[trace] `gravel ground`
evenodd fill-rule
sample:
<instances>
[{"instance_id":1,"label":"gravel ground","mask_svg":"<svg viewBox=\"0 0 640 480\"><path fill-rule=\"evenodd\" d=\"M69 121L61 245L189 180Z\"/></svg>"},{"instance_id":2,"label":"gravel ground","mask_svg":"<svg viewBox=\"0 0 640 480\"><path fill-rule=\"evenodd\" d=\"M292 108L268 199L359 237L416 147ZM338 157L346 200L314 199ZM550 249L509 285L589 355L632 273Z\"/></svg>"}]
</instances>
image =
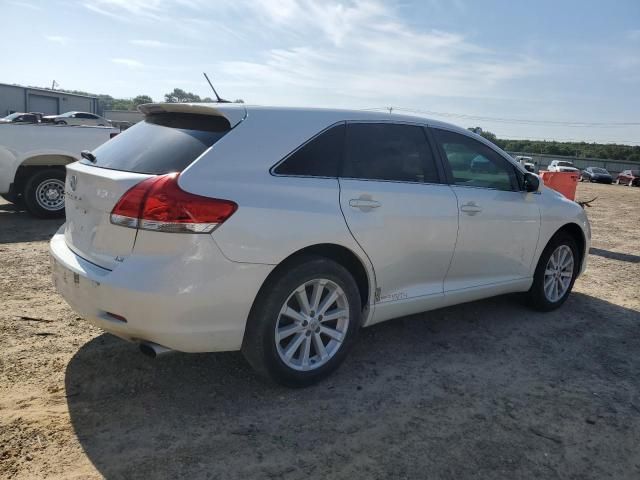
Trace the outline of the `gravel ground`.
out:
<instances>
[{"instance_id":1,"label":"gravel ground","mask_svg":"<svg viewBox=\"0 0 640 480\"><path fill-rule=\"evenodd\" d=\"M238 353L208 354L175 354L153 361L141 355L136 348L86 324L53 292L46 242L61 222L36 220L0 202L0 478L25 479L50 478L284 478L453 478L576 478L640 478L640 188L580 184L578 199L598 198L588 211L593 227L593 246L587 271L562 309L548 314L531 312L514 295L481 301L388 322L364 330L352 354L338 372L319 385L303 390L288 390L261 382Z\"/></svg>"}]
</instances>

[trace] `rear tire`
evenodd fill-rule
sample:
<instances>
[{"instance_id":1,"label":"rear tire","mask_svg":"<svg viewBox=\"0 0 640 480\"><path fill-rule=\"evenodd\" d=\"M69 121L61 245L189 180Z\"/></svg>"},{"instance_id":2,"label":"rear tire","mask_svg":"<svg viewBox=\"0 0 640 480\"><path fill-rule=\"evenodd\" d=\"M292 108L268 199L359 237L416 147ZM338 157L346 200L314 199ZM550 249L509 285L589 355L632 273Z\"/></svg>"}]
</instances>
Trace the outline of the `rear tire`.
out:
<instances>
[{"instance_id":1,"label":"rear tire","mask_svg":"<svg viewBox=\"0 0 640 480\"><path fill-rule=\"evenodd\" d=\"M304 387L320 381L336 369L342 362L351 348L359 330L362 311L359 290L351 274L341 265L329 259L313 255L306 255L273 275L257 296L249 316L241 351L247 360L256 371L266 378L288 387Z\"/></svg>"},{"instance_id":2,"label":"rear tire","mask_svg":"<svg viewBox=\"0 0 640 480\"><path fill-rule=\"evenodd\" d=\"M64 207L64 196L65 172L57 169L46 169L38 171L34 174L26 181L23 194L23 199L27 210L33 215L40 218L56 218L63 217L65 212Z\"/></svg>"},{"instance_id":3,"label":"rear tire","mask_svg":"<svg viewBox=\"0 0 640 480\"><path fill-rule=\"evenodd\" d=\"M549 311L557 309L565 302L573 287L581 266L582 256L573 237L566 233L560 232L551 239L541 255L535 271L533 284L526 295L528 304L533 308L540 311Z\"/></svg>"},{"instance_id":4,"label":"rear tire","mask_svg":"<svg viewBox=\"0 0 640 480\"><path fill-rule=\"evenodd\" d=\"M65 121L56 121L55 124L58 125L67 125L67 122Z\"/></svg>"}]
</instances>

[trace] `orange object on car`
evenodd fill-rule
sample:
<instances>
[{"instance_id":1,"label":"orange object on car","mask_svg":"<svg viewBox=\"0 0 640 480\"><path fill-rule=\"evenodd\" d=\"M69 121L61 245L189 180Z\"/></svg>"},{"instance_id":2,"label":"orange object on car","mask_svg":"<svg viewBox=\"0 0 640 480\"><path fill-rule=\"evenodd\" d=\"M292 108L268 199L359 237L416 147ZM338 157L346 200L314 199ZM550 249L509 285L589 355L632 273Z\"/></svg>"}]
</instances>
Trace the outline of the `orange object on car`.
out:
<instances>
[{"instance_id":1,"label":"orange object on car","mask_svg":"<svg viewBox=\"0 0 640 480\"><path fill-rule=\"evenodd\" d=\"M540 175L545 185L557 191L566 197L571 200L575 200L576 190L580 175L580 171L572 172L561 172L541 171Z\"/></svg>"}]
</instances>

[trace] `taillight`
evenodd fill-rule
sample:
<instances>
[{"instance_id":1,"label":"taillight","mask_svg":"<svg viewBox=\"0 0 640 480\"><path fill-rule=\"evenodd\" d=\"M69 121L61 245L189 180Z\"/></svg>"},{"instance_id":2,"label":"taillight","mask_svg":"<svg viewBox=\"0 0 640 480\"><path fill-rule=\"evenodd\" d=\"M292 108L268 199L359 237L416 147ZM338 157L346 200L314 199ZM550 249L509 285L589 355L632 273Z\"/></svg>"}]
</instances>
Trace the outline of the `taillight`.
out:
<instances>
[{"instance_id":1,"label":"taillight","mask_svg":"<svg viewBox=\"0 0 640 480\"><path fill-rule=\"evenodd\" d=\"M237 210L237 204L231 201L211 198L185 192L178 185L178 173L173 173L147 179L139 183L130 189L122 196L113 209L110 216L111 223L126 227L172 233L209 233L226 220Z\"/></svg>"}]
</instances>

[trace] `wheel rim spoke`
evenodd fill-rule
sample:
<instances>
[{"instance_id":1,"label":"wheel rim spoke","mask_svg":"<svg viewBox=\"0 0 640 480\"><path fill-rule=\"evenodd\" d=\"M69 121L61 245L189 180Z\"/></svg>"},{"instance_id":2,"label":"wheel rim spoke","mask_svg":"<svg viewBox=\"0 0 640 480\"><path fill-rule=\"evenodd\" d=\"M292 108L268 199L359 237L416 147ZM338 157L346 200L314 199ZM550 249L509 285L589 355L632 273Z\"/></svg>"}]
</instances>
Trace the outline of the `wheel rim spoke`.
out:
<instances>
[{"instance_id":1,"label":"wheel rim spoke","mask_svg":"<svg viewBox=\"0 0 640 480\"><path fill-rule=\"evenodd\" d=\"M324 291L325 287L324 288L325 282L318 282L313 285L313 288L311 300L310 307L312 311L318 311L319 305L323 291Z\"/></svg>"},{"instance_id":2,"label":"wheel rim spoke","mask_svg":"<svg viewBox=\"0 0 640 480\"><path fill-rule=\"evenodd\" d=\"M297 335L291 342L287 348L284 353L285 357L289 360L291 360L293 356L299 348L302 343L306 337L303 333L298 333Z\"/></svg>"},{"instance_id":3,"label":"wheel rim spoke","mask_svg":"<svg viewBox=\"0 0 640 480\"><path fill-rule=\"evenodd\" d=\"M343 316L347 315L347 311L344 309L336 309L329 312L324 313L321 322L326 322L336 320L343 317Z\"/></svg>"},{"instance_id":4,"label":"wheel rim spoke","mask_svg":"<svg viewBox=\"0 0 640 480\"><path fill-rule=\"evenodd\" d=\"M311 340L311 336L305 336L304 344L302 349L301 362L303 367L307 367L309 366L310 354Z\"/></svg>"},{"instance_id":5,"label":"wheel rim spoke","mask_svg":"<svg viewBox=\"0 0 640 480\"><path fill-rule=\"evenodd\" d=\"M340 342L341 342L343 338L343 334L340 332L334 329L324 326L323 325L320 329L320 333L323 333Z\"/></svg>"},{"instance_id":6,"label":"wheel rim spoke","mask_svg":"<svg viewBox=\"0 0 640 480\"><path fill-rule=\"evenodd\" d=\"M327 309L337 300L338 296L338 292L335 290L329 294L318 309L319 314L320 314L324 315Z\"/></svg>"},{"instance_id":7,"label":"wheel rim spoke","mask_svg":"<svg viewBox=\"0 0 640 480\"><path fill-rule=\"evenodd\" d=\"M286 307L286 309L280 314L286 316L299 322L302 322L307 319L304 315L299 312L298 312L290 307Z\"/></svg>"},{"instance_id":8,"label":"wheel rim spoke","mask_svg":"<svg viewBox=\"0 0 640 480\"><path fill-rule=\"evenodd\" d=\"M303 327L296 323L285 327L278 329L277 336L277 341L281 341L287 338L296 333L303 331Z\"/></svg>"},{"instance_id":9,"label":"wheel rim spoke","mask_svg":"<svg viewBox=\"0 0 640 480\"><path fill-rule=\"evenodd\" d=\"M327 351L320 334L318 333L314 333L313 337L314 341L314 345L317 353L320 357L321 360L327 359L328 355Z\"/></svg>"},{"instance_id":10,"label":"wheel rim spoke","mask_svg":"<svg viewBox=\"0 0 640 480\"><path fill-rule=\"evenodd\" d=\"M307 296L306 289L302 286L296 290L296 298L301 308L303 313L308 314L312 311L311 310Z\"/></svg>"}]
</instances>

